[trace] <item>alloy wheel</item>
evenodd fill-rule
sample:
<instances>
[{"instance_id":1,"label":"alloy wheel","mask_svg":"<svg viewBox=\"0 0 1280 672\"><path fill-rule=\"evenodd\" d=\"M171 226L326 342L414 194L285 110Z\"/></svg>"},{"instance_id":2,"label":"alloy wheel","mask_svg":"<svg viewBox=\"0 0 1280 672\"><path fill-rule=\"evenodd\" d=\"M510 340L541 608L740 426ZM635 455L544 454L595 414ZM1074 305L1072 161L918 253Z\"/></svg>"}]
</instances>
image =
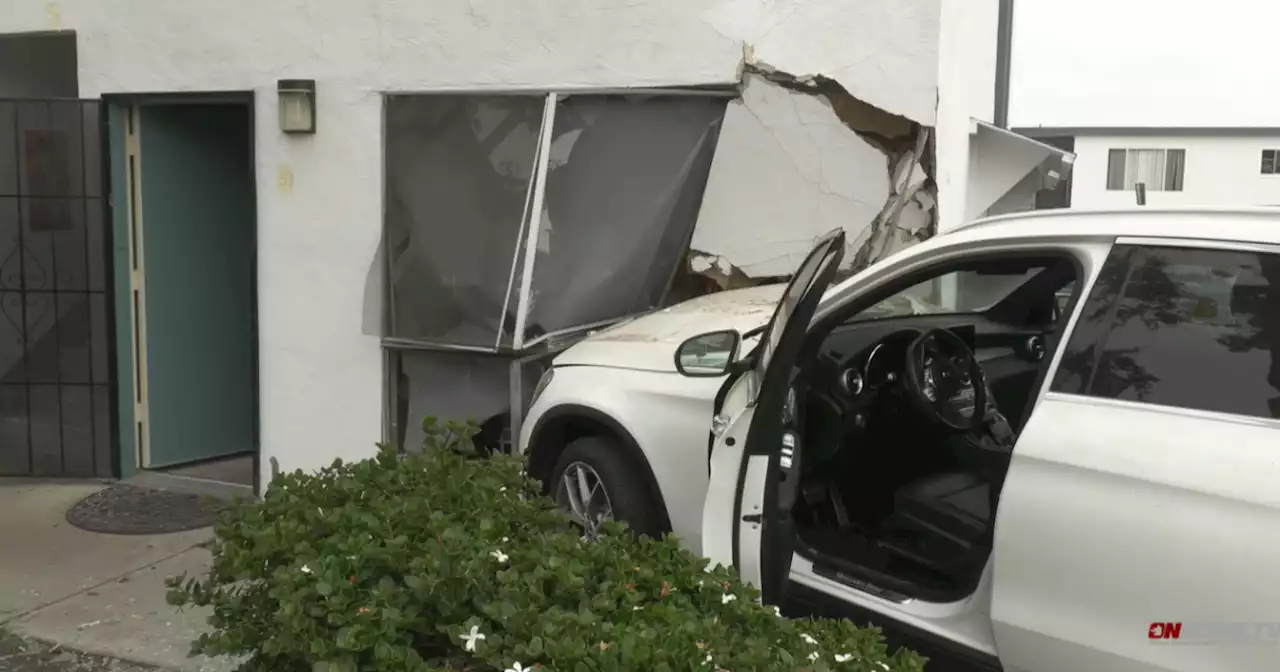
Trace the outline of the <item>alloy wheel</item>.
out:
<instances>
[{"instance_id":1,"label":"alloy wheel","mask_svg":"<svg viewBox=\"0 0 1280 672\"><path fill-rule=\"evenodd\" d=\"M613 519L612 505L607 491L599 474L591 465L576 460L567 466L556 488L555 502L564 510L574 525L580 528L584 536L593 538L598 535L604 521Z\"/></svg>"}]
</instances>

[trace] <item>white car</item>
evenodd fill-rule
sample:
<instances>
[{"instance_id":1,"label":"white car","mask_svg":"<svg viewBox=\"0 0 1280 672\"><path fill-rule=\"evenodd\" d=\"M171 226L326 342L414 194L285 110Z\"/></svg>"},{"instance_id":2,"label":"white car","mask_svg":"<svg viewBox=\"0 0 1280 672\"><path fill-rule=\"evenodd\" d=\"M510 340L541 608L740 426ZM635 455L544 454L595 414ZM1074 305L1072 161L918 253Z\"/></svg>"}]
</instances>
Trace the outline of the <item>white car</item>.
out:
<instances>
[{"instance_id":1,"label":"white car","mask_svg":"<svg viewBox=\"0 0 1280 672\"><path fill-rule=\"evenodd\" d=\"M1163 210L1149 207L1110 212L1052 211L991 218L914 246L828 289L846 245L840 230L823 239L787 285L711 295L613 327L565 351L541 382L520 436L530 469L588 529L602 516L626 520L643 533L678 533L691 548L738 571L783 609L873 621L897 642L980 669L1045 671L1274 670L1280 662L1280 581L1270 575L1280 558L1280 215L1267 209Z\"/></svg>"}]
</instances>

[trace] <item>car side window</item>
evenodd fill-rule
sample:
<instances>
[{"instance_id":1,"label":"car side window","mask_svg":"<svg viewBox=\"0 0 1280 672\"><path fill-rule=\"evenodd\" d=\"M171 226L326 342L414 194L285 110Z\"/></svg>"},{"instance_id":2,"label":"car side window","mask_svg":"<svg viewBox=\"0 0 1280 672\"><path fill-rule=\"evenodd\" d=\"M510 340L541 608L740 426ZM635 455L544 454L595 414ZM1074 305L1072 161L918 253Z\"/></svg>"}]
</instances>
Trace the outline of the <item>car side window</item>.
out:
<instances>
[{"instance_id":1,"label":"car side window","mask_svg":"<svg viewBox=\"0 0 1280 672\"><path fill-rule=\"evenodd\" d=\"M1249 251L1145 246L1117 246L1103 268L1068 343L1051 388L1055 391L1264 418L1280 418L1280 255Z\"/></svg>"}]
</instances>

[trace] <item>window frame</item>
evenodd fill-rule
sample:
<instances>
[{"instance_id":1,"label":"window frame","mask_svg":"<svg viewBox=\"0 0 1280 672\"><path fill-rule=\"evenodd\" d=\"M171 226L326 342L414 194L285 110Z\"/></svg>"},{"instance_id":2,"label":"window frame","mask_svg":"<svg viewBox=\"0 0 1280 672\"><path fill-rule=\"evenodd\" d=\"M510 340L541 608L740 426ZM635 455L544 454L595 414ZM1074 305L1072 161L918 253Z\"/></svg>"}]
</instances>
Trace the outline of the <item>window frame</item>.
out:
<instances>
[{"instance_id":1,"label":"window frame","mask_svg":"<svg viewBox=\"0 0 1280 672\"><path fill-rule=\"evenodd\" d=\"M1164 168L1161 182L1157 184L1146 184L1146 190L1150 192L1162 191L1173 192L1184 192L1185 185L1186 149L1173 147L1121 147L1108 149L1105 187L1107 191L1129 191L1124 185L1127 180L1127 161L1131 153L1141 151L1159 152ZM1172 156L1177 156L1177 171L1170 172L1170 162ZM1122 160L1117 163L1118 155Z\"/></svg>"},{"instance_id":2,"label":"window frame","mask_svg":"<svg viewBox=\"0 0 1280 672\"><path fill-rule=\"evenodd\" d=\"M1275 176L1280 175L1280 149L1273 149L1265 148L1261 150L1261 157L1260 174ZM1270 170L1268 170L1268 158L1270 158Z\"/></svg>"},{"instance_id":3,"label":"window frame","mask_svg":"<svg viewBox=\"0 0 1280 672\"><path fill-rule=\"evenodd\" d=\"M516 356L534 353L549 343L551 348L632 316L626 316L558 329L527 339L524 333L532 299L526 290L533 277L538 239L538 223L546 192L546 180L552 153L548 151L553 135L558 102L567 98L589 96L666 96L723 98L727 102L742 99L739 89L711 85L701 87L676 88L668 87L636 88L542 88L492 90L481 88L472 89L411 91L385 91L381 93L382 211L380 252L383 256L381 285L382 313L379 317L381 344L383 348L501 354ZM433 95L463 97L491 97L504 96L543 99L543 112L533 155L533 172L530 177L515 253L510 264L507 297L512 299L511 288L521 287L514 297L516 301L512 342L508 345L502 343L502 333L507 321L507 304L500 318L493 346L454 343L427 337L394 336L392 328L393 280L392 257L387 249L386 214L388 205L387 132L390 99L416 95Z\"/></svg>"},{"instance_id":4,"label":"window frame","mask_svg":"<svg viewBox=\"0 0 1280 672\"><path fill-rule=\"evenodd\" d=\"M582 96L670 96L723 98L727 103L741 99L741 91L734 87L708 85L688 87L618 88L569 88L463 89L381 92L380 120L382 175L379 255L383 256L379 270L381 309L378 319L382 383L382 436L384 442L395 442L407 429L399 420L399 374L404 353L429 352L499 358L508 361L511 423L508 428L513 444L517 442L526 411L520 373L523 366L545 363L592 332L635 316L625 316L554 330L529 339L524 338L524 327L528 317L531 298L523 289L516 294L515 328L511 344L503 344L501 336L506 323L506 312L501 316L496 339L492 346L455 343L424 337L392 336L393 266L388 246L386 213L388 204L387 131L390 99L416 95L444 95L462 97L489 97L506 96L542 99L544 108L534 152L534 171L530 178L520 229L509 271L508 297L512 297L510 287L519 279L524 279L523 287L528 287L534 270L534 262L522 263L528 254L536 249L538 238L538 215L544 202L551 154L547 149L552 138L558 102L566 98Z\"/></svg>"},{"instance_id":5,"label":"window frame","mask_svg":"<svg viewBox=\"0 0 1280 672\"><path fill-rule=\"evenodd\" d=\"M1140 248L1174 248L1186 250L1243 254L1265 254L1280 258L1280 244L1240 241L1229 241L1193 238L1169 238L1142 236L1121 236L1114 240L1111 249L1103 263L1103 268L1121 254L1126 256L1126 266L1130 263L1127 258ZM1109 404L1237 421L1261 422L1280 425L1280 418L1268 418L1249 414L1171 405L1150 401L1121 399L1093 394L1091 390L1097 370L1097 359L1091 366L1080 389L1065 390L1061 388L1058 375L1062 372L1062 360L1055 361L1047 392L1053 395L1088 399L1093 403ZM1064 357L1074 344L1081 325L1080 316L1075 316L1063 338L1060 355ZM1087 339L1091 347L1104 348L1116 325L1112 322ZM1086 305L1093 295L1097 282L1096 276L1085 294L1076 296L1077 306ZM1123 283L1117 289L1117 293L1107 297L1113 313L1117 299L1122 298L1125 287Z\"/></svg>"}]
</instances>

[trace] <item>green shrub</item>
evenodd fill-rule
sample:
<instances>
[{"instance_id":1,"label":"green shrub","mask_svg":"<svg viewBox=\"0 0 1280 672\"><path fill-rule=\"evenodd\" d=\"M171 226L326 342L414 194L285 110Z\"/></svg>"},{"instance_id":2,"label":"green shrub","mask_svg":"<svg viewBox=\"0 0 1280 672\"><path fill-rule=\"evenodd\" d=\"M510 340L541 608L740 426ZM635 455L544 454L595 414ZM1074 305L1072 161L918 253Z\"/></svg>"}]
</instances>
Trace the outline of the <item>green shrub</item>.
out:
<instances>
[{"instance_id":1,"label":"green shrub","mask_svg":"<svg viewBox=\"0 0 1280 672\"><path fill-rule=\"evenodd\" d=\"M518 458L502 456L481 460L468 453L473 427L427 421L428 447L422 454L406 457L384 448L377 457L350 465L338 462L316 474L291 473L276 477L261 502L240 504L224 512L216 528L212 567L206 577L169 579L171 604L212 606L211 630L193 643L192 654L248 656L241 670L269 671L440 670L510 671L537 668L554 671L727 670L852 670L906 672L923 669L923 658L902 649L890 656L878 631L835 620L791 620L758 603L757 593L724 568L707 571L705 560L679 548L675 540L638 539L613 523L595 540L582 539L522 471Z\"/></svg>"}]
</instances>

